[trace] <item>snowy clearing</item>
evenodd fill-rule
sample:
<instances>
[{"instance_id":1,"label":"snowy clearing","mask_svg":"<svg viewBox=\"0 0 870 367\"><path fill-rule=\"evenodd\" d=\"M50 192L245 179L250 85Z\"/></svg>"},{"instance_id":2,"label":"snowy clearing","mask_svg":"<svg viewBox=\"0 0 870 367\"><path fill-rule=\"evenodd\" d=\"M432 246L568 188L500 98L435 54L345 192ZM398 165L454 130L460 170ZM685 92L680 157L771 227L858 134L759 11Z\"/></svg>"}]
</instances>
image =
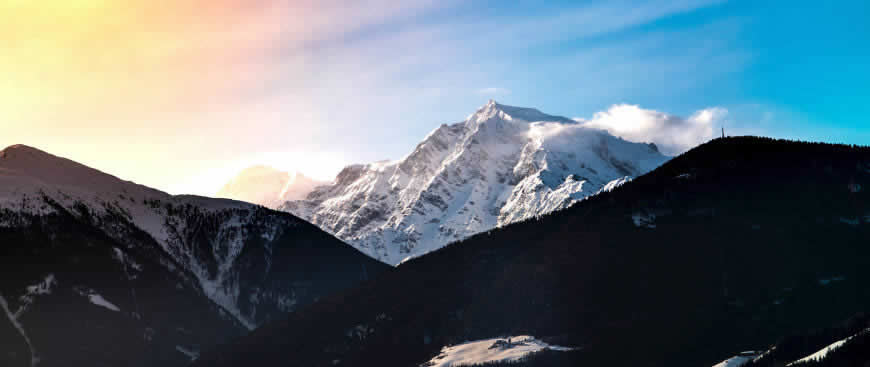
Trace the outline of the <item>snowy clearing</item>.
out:
<instances>
[{"instance_id":1,"label":"snowy clearing","mask_svg":"<svg viewBox=\"0 0 870 367\"><path fill-rule=\"evenodd\" d=\"M575 348L550 345L531 336L524 335L504 338L495 338L463 343L458 345L443 348L440 354L421 366L432 367L443 367L471 365L492 362L507 361L511 362L518 361L531 353L544 350L563 351L569 351Z\"/></svg>"}]
</instances>

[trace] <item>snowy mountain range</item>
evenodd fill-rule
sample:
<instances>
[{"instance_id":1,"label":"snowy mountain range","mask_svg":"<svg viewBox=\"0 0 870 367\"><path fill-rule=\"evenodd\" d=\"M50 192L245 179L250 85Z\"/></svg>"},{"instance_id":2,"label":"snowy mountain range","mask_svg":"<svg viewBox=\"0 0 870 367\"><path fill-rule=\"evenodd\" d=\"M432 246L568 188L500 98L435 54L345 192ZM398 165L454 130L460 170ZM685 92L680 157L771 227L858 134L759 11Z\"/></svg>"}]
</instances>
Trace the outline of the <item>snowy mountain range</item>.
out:
<instances>
[{"instance_id":1,"label":"snowy mountain range","mask_svg":"<svg viewBox=\"0 0 870 367\"><path fill-rule=\"evenodd\" d=\"M169 353L188 361L191 353L272 320L328 294L353 285L388 268L310 224L291 215L244 202L191 196L175 196L130 182L30 147L18 145L0 151L0 268L12 270L0 280L0 300L6 315L0 315L0 340L27 340L32 360L42 359L56 362L85 355L82 345L58 340L59 329L110 339L145 341L144 347L132 342L121 360L89 356L94 361L128 364L144 353L159 355L169 347ZM181 335L193 341L179 346L188 354L154 341L154 335ZM63 308L67 305L89 304L97 308ZM20 332L3 333L7 322ZM45 320L58 320L54 325Z\"/></svg>"},{"instance_id":2,"label":"snowy mountain range","mask_svg":"<svg viewBox=\"0 0 870 367\"><path fill-rule=\"evenodd\" d=\"M568 118L548 115L535 109L507 106L490 101L462 122L442 125L427 135L412 152L400 160L353 165L344 168L331 184L317 187L303 200L291 200L278 207L310 221L378 260L395 265L406 259L432 251L474 234L565 208L590 195L609 190L653 169L669 159L652 144L632 143Z\"/></svg>"},{"instance_id":3,"label":"snowy mountain range","mask_svg":"<svg viewBox=\"0 0 870 367\"><path fill-rule=\"evenodd\" d=\"M298 172L285 172L266 166L254 166L244 170L218 192L216 197L232 199L259 204L273 209L286 201L304 199L315 187L326 183L309 178Z\"/></svg>"}]
</instances>

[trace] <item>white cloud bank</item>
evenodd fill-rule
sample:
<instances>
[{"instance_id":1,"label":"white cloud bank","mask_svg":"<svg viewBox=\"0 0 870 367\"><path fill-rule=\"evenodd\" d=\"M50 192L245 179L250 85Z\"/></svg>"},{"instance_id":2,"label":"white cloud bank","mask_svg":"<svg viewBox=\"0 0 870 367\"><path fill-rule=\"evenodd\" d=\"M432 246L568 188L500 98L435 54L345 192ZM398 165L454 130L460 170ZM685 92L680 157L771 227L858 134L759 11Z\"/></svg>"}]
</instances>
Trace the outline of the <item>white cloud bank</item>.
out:
<instances>
[{"instance_id":1,"label":"white cloud bank","mask_svg":"<svg viewBox=\"0 0 870 367\"><path fill-rule=\"evenodd\" d=\"M643 109L636 105L620 104L611 106L607 111L597 112L591 120L575 119L584 123L584 126L598 128L606 130L612 134L633 142L652 142L656 144L662 153L669 155L679 154L713 138L714 134L714 127L720 125L727 115L727 110L718 106L697 111L688 118L684 118L653 110Z\"/></svg>"}]
</instances>

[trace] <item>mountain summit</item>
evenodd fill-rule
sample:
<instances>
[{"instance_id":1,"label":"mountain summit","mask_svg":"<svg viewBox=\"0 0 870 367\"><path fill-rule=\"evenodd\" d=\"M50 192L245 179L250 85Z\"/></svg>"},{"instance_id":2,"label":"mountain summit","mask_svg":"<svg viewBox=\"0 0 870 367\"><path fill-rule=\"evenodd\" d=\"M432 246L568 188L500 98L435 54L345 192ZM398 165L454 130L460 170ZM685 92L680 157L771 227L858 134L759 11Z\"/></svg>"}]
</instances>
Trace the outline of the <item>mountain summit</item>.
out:
<instances>
[{"instance_id":1,"label":"mountain summit","mask_svg":"<svg viewBox=\"0 0 870 367\"><path fill-rule=\"evenodd\" d=\"M217 197L239 200L259 204L270 208L274 208L288 200L297 200L302 199L316 187L325 183L307 177L299 172L285 172L266 166L259 165L247 168L238 174L233 180L228 183L217 193Z\"/></svg>"},{"instance_id":2,"label":"mountain summit","mask_svg":"<svg viewBox=\"0 0 870 367\"><path fill-rule=\"evenodd\" d=\"M613 136L602 130L584 127L582 123L567 118L545 114L535 109L503 105L491 100L462 122L438 127L426 136L411 153L398 161L351 165L341 171L332 184L318 187L303 200L289 201L278 208L301 216L379 260L395 265L407 258L417 256L474 234L564 208L592 194L615 187L662 164L668 158L649 145L629 142Z\"/></svg>"},{"instance_id":3,"label":"mountain summit","mask_svg":"<svg viewBox=\"0 0 870 367\"><path fill-rule=\"evenodd\" d=\"M10 146L0 151L0 179L7 180L14 178L21 180L28 180L36 184L84 188L91 190L105 189L109 186L121 184L132 184L121 180L116 177L67 159L59 157L30 146L19 144ZM3 185L7 187L11 185Z\"/></svg>"},{"instance_id":4,"label":"mountain summit","mask_svg":"<svg viewBox=\"0 0 870 367\"><path fill-rule=\"evenodd\" d=\"M473 114L469 116L468 121L483 122L497 117L510 120L518 120L530 122L539 121L546 121L570 123L575 123L575 121L564 117L545 114L534 108L515 107L501 104L491 99L488 103L481 107Z\"/></svg>"}]
</instances>

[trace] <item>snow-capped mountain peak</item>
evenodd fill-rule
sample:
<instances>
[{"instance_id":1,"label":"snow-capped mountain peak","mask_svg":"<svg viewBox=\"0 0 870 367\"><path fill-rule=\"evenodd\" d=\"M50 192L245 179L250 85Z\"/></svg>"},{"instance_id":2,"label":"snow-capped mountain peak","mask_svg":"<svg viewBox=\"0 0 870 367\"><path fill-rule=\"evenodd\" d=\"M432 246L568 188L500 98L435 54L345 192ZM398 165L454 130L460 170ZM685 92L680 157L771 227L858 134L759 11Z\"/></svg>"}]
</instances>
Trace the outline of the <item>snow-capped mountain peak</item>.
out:
<instances>
[{"instance_id":1,"label":"snow-capped mountain peak","mask_svg":"<svg viewBox=\"0 0 870 367\"><path fill-rule=\"evenodd\" d=\"M22 197L36 198L43 195L53 198L60 203L72 203L78 201L85 203L103 203L104 199L120 197L153 198L165 198L170 196L166 193L127 181L65 158L59 157L26 145L13 145L0 151L0 207L13 203L18 203ZM51 210L48 208L42 208L38 210ZM36 207L30 210L37 211Z\"/></svg>"},{"instance_id":2,"label":"snow-capped mountain peak","mask_svg":"<svg viewBox=\"0 0 870 367\"><path fill-rule=\"evenodd\" d=\"M482 123L497 118L507 121L521 121L530 122L545 121L554 122L575 123L575 121L564 117L549 115L533 108L516 107L500 104L491 98L488 103L478 109L474 114L470 115L467 121L473 123Z\"/></svg>"},{"instance_id":3,"label":"snow-capped mountain peak","mask_svg":"<svg viewBox=\"0 0 870 367\"><path fill-rule=\"evenodd\" d=\"M602 130L584 127L582 123L563 117L549 115L535 109L503 105L491 100L462 122L441 125L428 134L410 153L398 161L351 165L341 171L332 184L317 187L303 200L289 201L278 207L307 219L379 260L395 265L406 258L420 255L471 235L513 222L538 216L570 205L601 190L608 190L663 163L667 158L646 144L631 143L613 136Z\"/></svg>"}]
</instances>

